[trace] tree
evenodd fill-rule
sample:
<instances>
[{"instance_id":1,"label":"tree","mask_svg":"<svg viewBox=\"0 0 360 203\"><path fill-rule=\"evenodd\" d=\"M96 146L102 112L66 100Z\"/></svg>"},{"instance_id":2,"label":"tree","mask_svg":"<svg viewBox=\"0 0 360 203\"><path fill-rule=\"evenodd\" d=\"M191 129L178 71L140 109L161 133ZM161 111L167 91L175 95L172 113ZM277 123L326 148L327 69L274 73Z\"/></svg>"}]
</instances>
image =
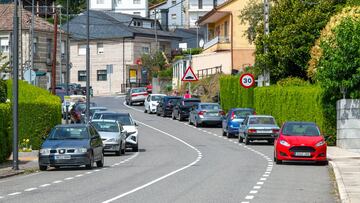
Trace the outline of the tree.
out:
<instances>
[{"instance_id":1,"label":"tree","mask_svg":"<svg viewBox=\"0 0 360 203\"><path fill-rule=\"evenodd\" d=\"M2 52L0 52L0 64L3 64L1 65L0 66L0 73L2 72L4 73L8 73L12 71L12 70L9 65L9 61L7 60L7 56L4 56ZM2 79L1 77L0 80Z\"/></svg>"},{"instance_id":2,"label":"tree","mask_svg":"<svg viewBox=\"0 0 360 203\"><path fill-rule=\"evenodd\" d=\"M255 41L257 34L257 27L258 29L261 24L262 26L264 10L264 5L262 1L250 0L248 4L240 12L239 18L240 18L242 24L248 24L248 28L244 34L247 38L250 43L252 43Z\"/></svg>"},{"instance_id":3,"label":"tree","mask_svg":"<svg viewBox=\"0 0 360 203\"><path fill-rule=\"evenodd\" d=\"M256 67L262 70L270 69L271 81L275 83L282 78L293 77L297 77L307 79L306 69L310 56L310 50L316 39L320 36L320 32L326 24L331 15L336 11L336 6L343 3L342 1L330 0L312 0L311 2L303 0L280 0L273 2L270 11L270 32L269 36L265 36L262 21L263 17L262 10L262 4L255 1L241 12L240 17L244 23L248 23L250 27L247 32L249 41L255 39L256 49ZM268 53L263 52L266 45ZM255 9L252 14L251 9ZM256 34L253 33L256 29Z\"/></svg>"}]
</instances>

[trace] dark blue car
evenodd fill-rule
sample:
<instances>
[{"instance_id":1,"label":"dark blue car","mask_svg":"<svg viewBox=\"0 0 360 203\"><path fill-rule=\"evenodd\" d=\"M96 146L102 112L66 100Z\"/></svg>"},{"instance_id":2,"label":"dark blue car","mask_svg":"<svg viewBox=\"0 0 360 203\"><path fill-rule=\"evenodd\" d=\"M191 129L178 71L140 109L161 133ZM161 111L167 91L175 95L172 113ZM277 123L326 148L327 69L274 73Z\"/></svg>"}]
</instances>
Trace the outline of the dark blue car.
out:
<instances>
[{"instance_id":1,"label":"dark blue car","mask_svg":"<svg viewBox=\"0 0 360 203\"><path fill-rule=\"evenodd\" d=\"M255 114L255 110L251 108L232 108L234 109L230 109L226 116L224 116L222 123L222 128L223 136L232 137L233 137L236 135L238 135L239 131L240 123L249 115L253 115Z\"/></svg>"},{"instance_id":2,"label":"dark blue car","mask_svg":"<svg viewBox=\"0 0 360 203\"><path fill-rule=\"evenodd\" d=\"M41 171L46 170L48 166L58 168L62 166L79 166L84 165L90 170L93 166L95 162L98 167L103 167L104 161L103 148L103 144L100 136L96 129L90 124L74 124L72 125L59 125L53 128L49 135L42 145L39 151L39 167Z\"/></svg>"}]
</instances>

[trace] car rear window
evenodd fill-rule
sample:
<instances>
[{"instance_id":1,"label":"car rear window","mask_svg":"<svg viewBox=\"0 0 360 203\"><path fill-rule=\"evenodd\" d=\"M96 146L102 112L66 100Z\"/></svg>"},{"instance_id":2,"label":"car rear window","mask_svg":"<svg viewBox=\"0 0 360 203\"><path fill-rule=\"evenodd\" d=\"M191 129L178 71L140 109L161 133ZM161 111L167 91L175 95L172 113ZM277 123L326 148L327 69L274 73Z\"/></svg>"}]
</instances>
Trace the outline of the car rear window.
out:
<instances>
[{"instance_id":1,"label":"car rear window","mask_svg":"<svg viewBox=\"0 0 360 203\"><path fill-rule=\"evenodd\" d=\"M151 100L154 101L160 101L163 97L164 96L157 95L155 96L151 96Z\"/></svg>"},{"instance_id":2,"label":"car rear window","mask_svg":"<svg viewBox=\"0 0 360 203\"><path fill-rule=\"evenodd\" d=\"M234 111L234 114L236 118L244 118L249 115L253 115L254 114L253 110L248 109L250 110L238 110Z\"/></svg>"},{"instance_id":3,"label":"car rear window","mask_svg":"<svg viewBox=\"0 0 360 203\"><path fill-rule=\"evenodd\" d=\"M132 88L131 93L135 93L146 92L146 89L144 88L135 88L137 89L133 89Z\"/></svg>"},{"instance_id":4,"label":"car rear window","mask_svg":"<svg viewBox=\"0 0 360 203\"><path fill-rule=\"evenodd\" d=\"M220 108L221 107L217 104L204 104L200 105L200 108L204 110L219 110Z\"/></svg>"},{"instance_id":5,"label":"car rear window","mask_svg":"<svg viewBox=\"0 0 360 203\"><path fill-rule=\"evenodd\" d=\"M118 123L110 122L92 122L93 126L98 130L96 131L103 132L119 132L119 128L117 124Z\"/></svg>"},{"instance_id":6,"label":"car rear window","mask_svg":"<svg viewBox=\"0 0 360 203\"><path fill-rule=\"evenodd\" d=\"M293 136L319 136L320 134L320 132L318 128L315 124L309 123L286 123L283 128L282 130L282 134L284 135Z\"/></svg>"},{"instance_id":7,"label":"car rear window","mask_svg":"<svg viewBox=\"0 0 360 203\"><path fill-rule=\"evenodd\" d=\"M59 128L54 128L52 132L50 134L48 139L53 140L57 140L76 139L88 139L89 137L89 135L86 127L57 127Z\"/></svg>"},{"instance_id":8,"label":"car rear window","mask_svg":"<svg viewBox=\"0 0 360 203\"><path fill-rule=\"evenodd\" d=\"M270 117L251 117L249 120L249 124L258 125L258 124L262 125L260 124L269 125L275 125L275 121L274 118Z\"/></svg>"},{"instance_id":9,"label":"car rear window","mask_svg":"<svg viewBox=\"0 0 360 203\"><path fill-rule=\"evenodd\" d=\"M113 120L117 120L120 124L125 125L133 125L133 123L131 117L128 115L123 115L109 114L105 114L103 115L102 115L100 119Z\"/></svg>"},{"instance_id":10,"label":"car rear window","mask_svg":"<svg viewBox=\"0 0 360 203\"><path fill-rule=\"evenodd\" d=\"M184 100L183 103L184 106L192 106L196 104L200 103L200 101L192 100Z\"/></svg>"}]
</instances>

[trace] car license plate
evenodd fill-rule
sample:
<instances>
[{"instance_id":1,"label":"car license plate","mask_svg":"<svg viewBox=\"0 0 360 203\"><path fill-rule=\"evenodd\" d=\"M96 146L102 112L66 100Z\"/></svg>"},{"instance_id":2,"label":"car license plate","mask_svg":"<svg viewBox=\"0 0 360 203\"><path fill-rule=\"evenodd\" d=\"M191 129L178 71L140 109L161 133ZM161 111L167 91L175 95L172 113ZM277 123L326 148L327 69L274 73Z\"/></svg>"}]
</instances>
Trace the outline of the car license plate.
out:
<instances>
[{"instance_id":1,"label":"car license plate","mask_svg":"<svg viewBox=\"0 0 360 203\"><path fill-rule=\"evenodd\" d=\"M69 155L56 155L55 158L56 160L67 159L71 159L71 156Z\"/></svg>"},{"instance_id":2,"label":"car license plate","mask_svg":"<svg viewBox=\"0 0 360 203\"><path fill-rule=\"evenodd\" d=\"M218 113L207 113L208 116L218 116Z\"/></svg>"},{"instance_id":3,"label":"car license plate","mask_svg":"<svg viewBox=\"0 0 360 203\"><path fill-rule=\"evenodd\" d=\"M295 152L295 156L309 157L311 156L311 153L309 152Z\"/></svg>"},{"instance_id":4,"label":"car license plate","mask_svg":"<svg viewBox=\"0 0 360 203\"><path fill-rule=\"evenodd\" d=\"M257 133L272 133L272 131L270 130L257 130Z\"/></svg>"}]
</instances>

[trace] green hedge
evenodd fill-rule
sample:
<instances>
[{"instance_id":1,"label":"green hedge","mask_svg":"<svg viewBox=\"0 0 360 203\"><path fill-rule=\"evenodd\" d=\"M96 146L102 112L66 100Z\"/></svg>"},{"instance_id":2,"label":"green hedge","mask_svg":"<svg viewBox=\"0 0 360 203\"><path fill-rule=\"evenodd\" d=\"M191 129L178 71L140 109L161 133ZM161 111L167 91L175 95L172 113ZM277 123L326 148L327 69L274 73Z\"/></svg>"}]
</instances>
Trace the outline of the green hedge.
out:
<instances>
[{"instance_id":1,"label":"green hedge","mask_svg":"<svg viewBox=\"0 0 360 203\"><path fill-rule=\"evenodd\" d=\"M0 79L0 103L5 103L7 99L7 88L6 84L4 80Z\"/></svg>"},{"instance_id":2,"label":"green hedge","mask_svg":"<svg viewBox=\"0 0 360 203\"><path fill-rule=\"evenodd\" d=\"M61 101L59 97L51 95L49 91L34 86L22 81L19 81L19 110L18 108L19 116L19 144L24 139L29 139L32 149L38 149L42 142L42 137L47 135L52 128L56 125L61 123ZM12 95L12 81L8 81L8 96L11 101Z\"/></svg>"},{"instance_id":3,"label":"green hedge","mask_svg":"<svg viewBox=\"0 0 360 203\"><path fill-rule=\"evenodd\" d=\"M3 103L5 104L0 104L0 163L7 159L10 155L12 150L12 146L10 132L10 123L11 119L10 114L10 104L7 104Z\"/></svg>"},{"instance_id":4,"label":"green hedge","mask_svg":"<svg viewBox=\"0 0 360 203\"><path fill-rule=\"evenodd\" d=\"M240 76L233 76L225 75L220 77L220 97L221 105L223 110L228 111L229 109L237 107L242 108L252 108L254 103L253 97L254 93L254 88L251 88L247 89L242 87L239 82Z\"/></svg>"}]
</instances>

